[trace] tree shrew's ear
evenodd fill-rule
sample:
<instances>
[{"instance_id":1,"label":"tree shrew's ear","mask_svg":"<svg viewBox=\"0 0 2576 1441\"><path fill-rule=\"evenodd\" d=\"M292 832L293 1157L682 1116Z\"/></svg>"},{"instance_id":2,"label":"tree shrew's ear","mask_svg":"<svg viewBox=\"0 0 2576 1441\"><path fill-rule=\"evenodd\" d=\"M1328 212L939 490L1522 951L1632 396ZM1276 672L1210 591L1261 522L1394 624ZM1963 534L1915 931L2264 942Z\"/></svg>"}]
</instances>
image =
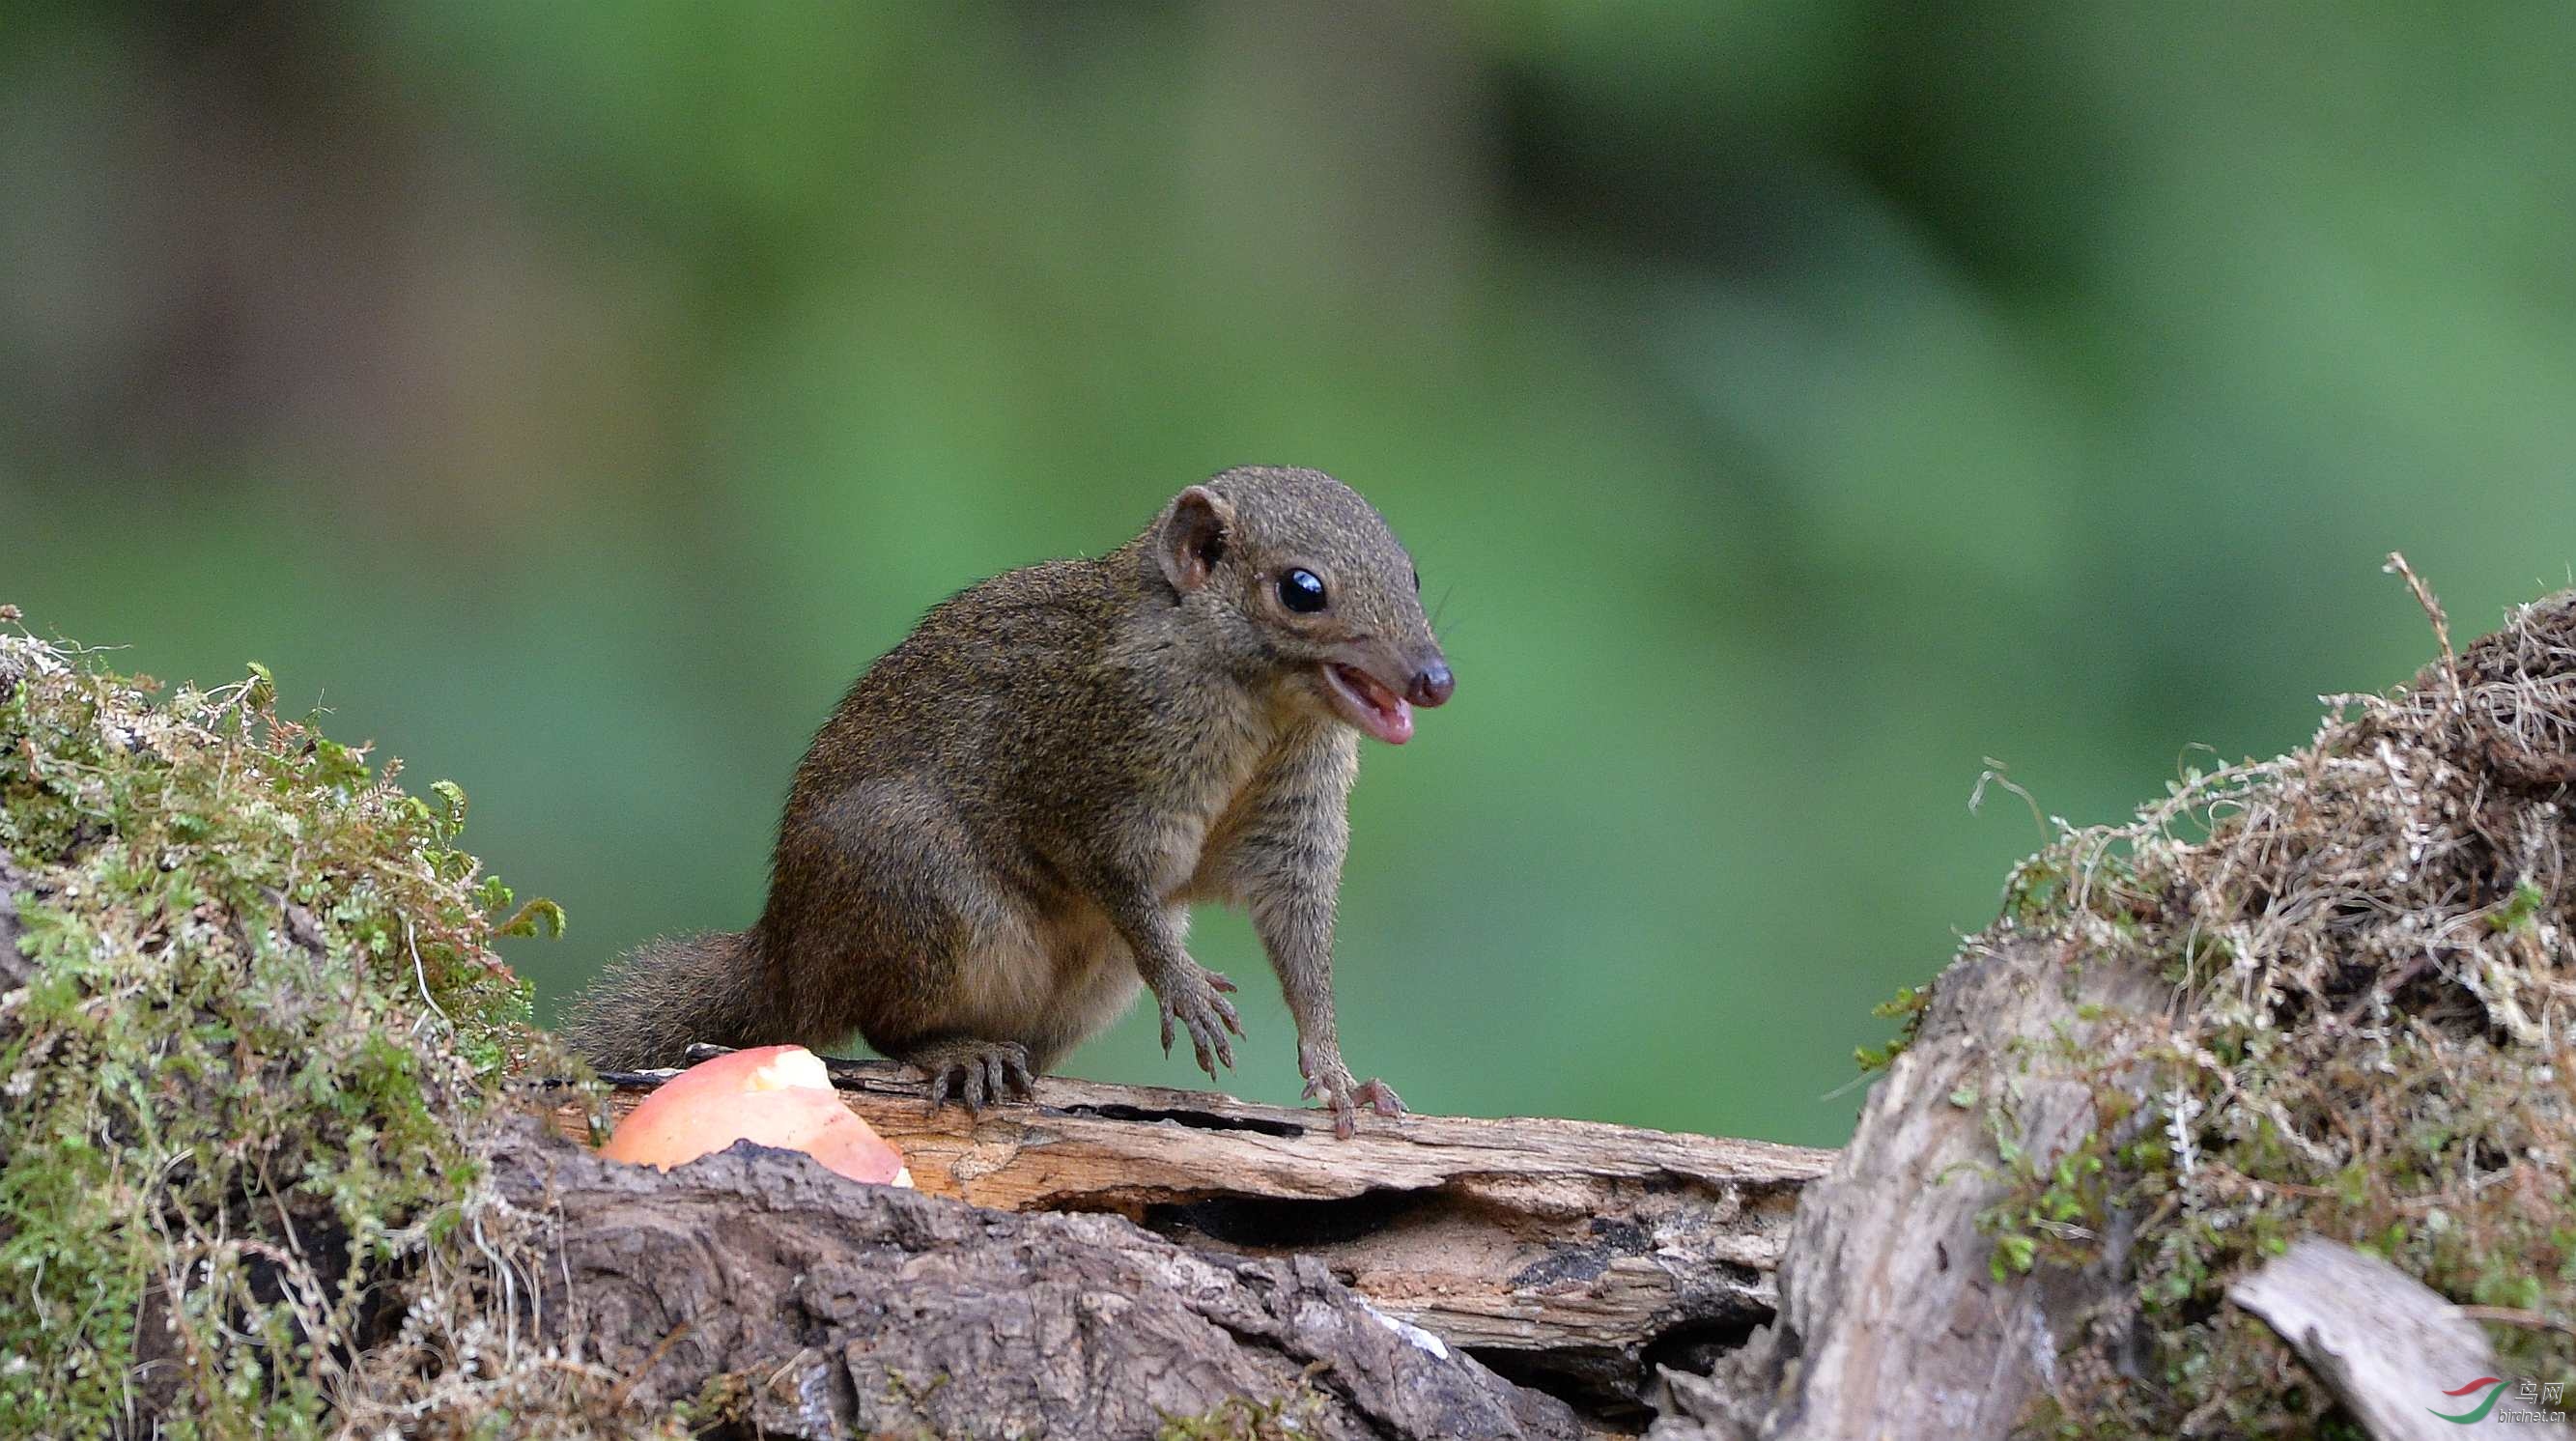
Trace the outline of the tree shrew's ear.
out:
<instances>
[{"instance_id":1,"label":"tree shrew's ear","mask_svg":"<svg viewBox=\"0 0 2576 1441\"><path fill-rule=\"evenodd\" d=\"M1162 527L1158 557L1166 578L1184 596L1201 589L1232 543L1233 510L1221 496L1203 486L1190 486L1174 499Z\"/></svg>"}]
</instances>

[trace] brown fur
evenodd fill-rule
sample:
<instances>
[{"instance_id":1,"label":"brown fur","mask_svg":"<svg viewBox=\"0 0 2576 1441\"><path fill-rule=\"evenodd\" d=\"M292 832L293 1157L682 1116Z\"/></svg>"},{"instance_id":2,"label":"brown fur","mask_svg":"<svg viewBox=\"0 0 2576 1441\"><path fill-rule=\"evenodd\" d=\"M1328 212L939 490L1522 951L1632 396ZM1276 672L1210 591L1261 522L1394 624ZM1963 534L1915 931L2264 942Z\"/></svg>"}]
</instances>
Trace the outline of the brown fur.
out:
<instances>
[{"instance_id":1,"label":"brown fur","mask_svg":"<svg viewBox=\"0 0 2576 1441\"><path fill-rule=\"evenodd\" d=\"M1167 1048L1178 1020L1207 1070L1231 1061L1229 983L1198 966L1182 946L1191 902L1210 899L1248 907L1298 1027L1301 1069L1346 1132L1358 1103L1395 1110L1392 1090L1354 1081L1340 1058L1330 993L1334 914L1360 735L1330 708L1320 666L1339 661L1426 705L1447 698L1446 667L1420 606L1411 561L1374 509L1320 471L1242 467L1182 492L1141 536L1096 559L1048 562L995 577L942 603L852 686L798 768L780 827L767 906L752 931L657 943L628 956L578 1003L568 1034L600 1066L672 1064L688 1041L830 1047L852 1034L932 1074L934 1100L956 1086L970 1104L1051 1065L1123 1012L1142 984L1158 996ZM1293 614L1277 597L1278 576L1298 566L1324 579L1331 603L1316 614Z\"/></svg>"}]
</instances>

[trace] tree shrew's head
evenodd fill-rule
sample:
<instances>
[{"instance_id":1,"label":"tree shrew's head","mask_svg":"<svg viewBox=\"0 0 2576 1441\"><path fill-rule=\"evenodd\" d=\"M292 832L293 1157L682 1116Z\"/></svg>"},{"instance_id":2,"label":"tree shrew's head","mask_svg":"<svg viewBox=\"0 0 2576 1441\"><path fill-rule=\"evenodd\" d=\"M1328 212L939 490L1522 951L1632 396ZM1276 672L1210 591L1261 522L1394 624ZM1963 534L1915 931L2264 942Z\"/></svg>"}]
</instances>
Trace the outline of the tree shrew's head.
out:
<instances>
[{"instance_id":1,"label":"tree shrew's head","mask_svg":"<svg viewBox=\"0 0 2576 1441\"><path fill-rule=\"evenodd\" d=\"M1413 706L1442 706L1455 689L1453 677L1422 605L1415 563L1377 511L1354 490L1319 470L1240 466L1184 490L1163 510L1146 544L1192 624L1206 627L1249 667L1271 672L1287 694L1380 741L1401 745L1413 735Z\"/></svg>"}]
</instances>

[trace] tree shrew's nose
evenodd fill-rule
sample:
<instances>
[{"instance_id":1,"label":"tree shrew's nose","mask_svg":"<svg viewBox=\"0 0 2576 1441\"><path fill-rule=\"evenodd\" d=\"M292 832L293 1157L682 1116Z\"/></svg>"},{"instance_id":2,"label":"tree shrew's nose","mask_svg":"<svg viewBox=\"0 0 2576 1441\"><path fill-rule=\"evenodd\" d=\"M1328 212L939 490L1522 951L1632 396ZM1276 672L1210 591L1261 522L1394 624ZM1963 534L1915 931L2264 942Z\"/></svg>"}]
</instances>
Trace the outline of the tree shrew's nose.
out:
<instances>
[{"instance_id":1,"label":"tree shrew's nose","mask_svg":"<svg viewBox=\"0 0 2576 1441\"><path fill-rule=\"evenodd\" d=\"M1435 660L1414 675L1406 697L1414 705L1426 707L1436 707L1446 703L1454 692L1454 678L1445 661Z\"/></svg>"}]
</instances>

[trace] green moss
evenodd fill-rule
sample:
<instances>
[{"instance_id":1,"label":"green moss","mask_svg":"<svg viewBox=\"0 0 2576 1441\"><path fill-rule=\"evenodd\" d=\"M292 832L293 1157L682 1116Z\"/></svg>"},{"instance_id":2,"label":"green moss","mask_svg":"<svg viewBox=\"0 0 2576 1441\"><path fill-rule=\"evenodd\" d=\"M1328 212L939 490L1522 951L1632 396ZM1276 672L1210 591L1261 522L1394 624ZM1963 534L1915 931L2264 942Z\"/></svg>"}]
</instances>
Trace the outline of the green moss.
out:
<instances>
[{"instance_id":1,"label":"green moss","mask_svg":"<svg viewBox=\"0 0 2576 1441\"><path fill-rule=\"evenodd\" d=\"M562 1057L529 1024L530 992L491 951L495 935L561 928L561 913L544 901L521 904L460 847L464 792L444 782L415 797L395 783L398 767L274 713L275 684L264 670L211 692L184 687L157 705L149 678L120 676L23 633L0 634L0 859L9 863L25 962L0 954L0 1436L121 1434L155 1418L170 1437L294 1436L386 1422L400 1406L468 1433L489 1425L504 1377L474 1352L480 1290L520 1256L482 1191L481 1148L508 1109L504 1079L533 1058L562 1074Z\"/></svg>"},{"instance_id":2,"label":"green moss","mask_svg":"<svg viewBox=\"0 0 2576 1441\"><path fill-rule=\"evenodd\" d=\"M1314 1434L1310 1422L1322 1409L1323 1399L1308 1380L1285 1396L1264 1401L1232 1396L1201 1414L1187 1417L1166 1416L1155 1441L1291 1441Z\"/></svg>"},{"instance_id":3,"label":"green moss","mask_svg":"<svg viewBox=\"0 0 2576 1441\"><path fill-rule=\"evenodd\" d=\"M1883 1069L1908 1047L1920 1025L1923 1013L1929 1001L1930 987L1900 987L1894 997L1873 1007L1873 1016L1899 1022L1898 1032L1881 1047L1855 1047L1854 1061L1865 1072Z\"/></svg>"}]
</instances>

